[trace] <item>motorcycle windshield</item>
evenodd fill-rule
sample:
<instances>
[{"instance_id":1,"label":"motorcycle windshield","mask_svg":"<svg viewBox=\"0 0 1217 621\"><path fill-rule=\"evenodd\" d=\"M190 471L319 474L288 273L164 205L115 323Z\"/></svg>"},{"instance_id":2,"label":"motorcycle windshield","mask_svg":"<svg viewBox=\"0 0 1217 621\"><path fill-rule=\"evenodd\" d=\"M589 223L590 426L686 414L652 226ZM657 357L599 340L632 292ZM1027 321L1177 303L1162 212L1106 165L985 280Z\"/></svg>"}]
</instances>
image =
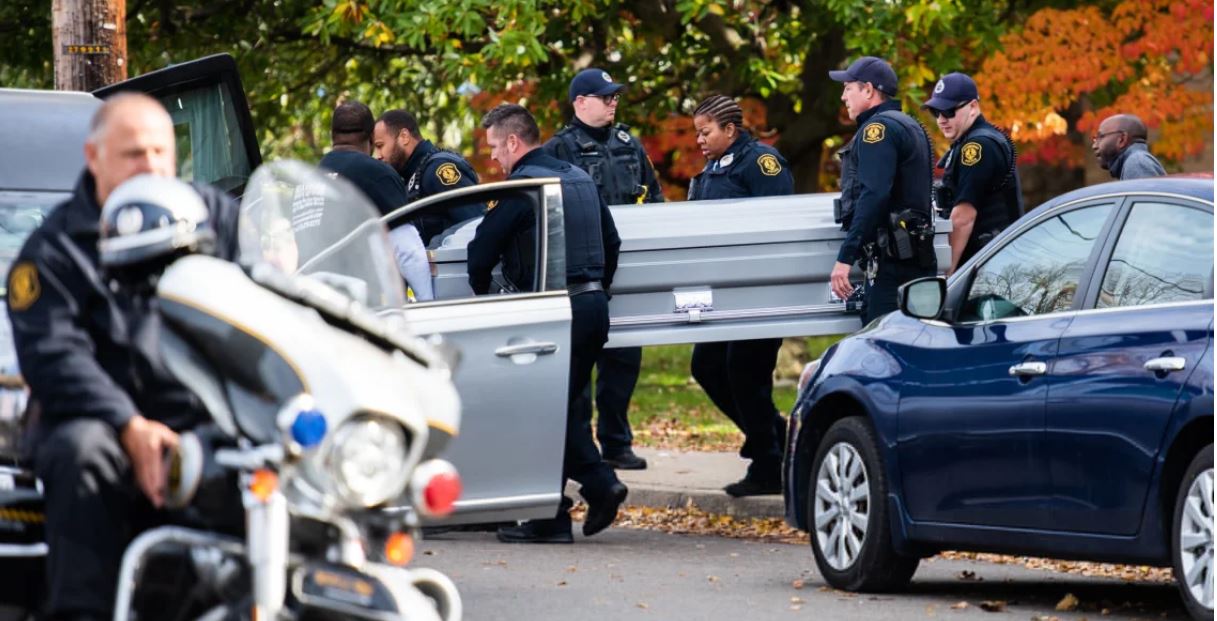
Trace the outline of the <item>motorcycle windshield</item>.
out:
<instances>
[{"instance_id":1,"label":"motorcycle windshield","mask_svg":"<svg viewBox=\"0 0 1217 621\"><path fill-rule=\"evenodd\" d=\"M240 261L247 265L264 264L288 275L303 275L322 282L347 297L373 309L396 308L406 304L403 281L396 268L391 242L375 208L355 186L334 174L298 161L284 160L265 164L255 171L247 184L240 208Z\"/></svg>"}]
</instances>

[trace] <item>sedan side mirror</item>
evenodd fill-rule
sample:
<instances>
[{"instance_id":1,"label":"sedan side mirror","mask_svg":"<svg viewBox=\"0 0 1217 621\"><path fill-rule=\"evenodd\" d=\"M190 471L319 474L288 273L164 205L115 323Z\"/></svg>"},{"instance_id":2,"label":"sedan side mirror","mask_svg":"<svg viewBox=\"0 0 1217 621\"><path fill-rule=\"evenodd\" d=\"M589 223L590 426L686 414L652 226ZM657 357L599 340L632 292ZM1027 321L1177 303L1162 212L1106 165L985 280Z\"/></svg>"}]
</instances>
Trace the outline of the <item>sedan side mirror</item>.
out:
<instances>
[{"instance_id":1,"label":"sedan side mirror","mask_svg":"<svg viewBox=\"0 0 1217 621\"><path fill-rule=\"evenodd\" d=\"M909 316L920 319L938 319L942 313L945 302L947 288L945 279L941 277L926 277L910 281L901 286L898 291L898 301L901 312Z\"/></svg>"}]
</instances>

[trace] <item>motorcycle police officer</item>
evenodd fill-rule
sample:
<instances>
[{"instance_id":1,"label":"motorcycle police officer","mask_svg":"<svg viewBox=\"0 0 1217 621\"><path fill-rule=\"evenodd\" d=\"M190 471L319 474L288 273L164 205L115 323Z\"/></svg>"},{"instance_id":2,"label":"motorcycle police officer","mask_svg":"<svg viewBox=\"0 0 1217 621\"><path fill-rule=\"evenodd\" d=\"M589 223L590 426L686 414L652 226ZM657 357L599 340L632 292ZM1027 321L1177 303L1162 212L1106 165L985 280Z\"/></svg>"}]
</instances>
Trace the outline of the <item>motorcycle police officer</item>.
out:
<instances>
[{"instance_id":1,"label":"motorcycle police officer","mask_svg":"<svg viewBox=\"0 0 1217 621\"><path fill-rule=\"evenodd\" d=\"M931 209L932 151L926 130L915 120L902 112L898 102L891 100L896 95L898 82L895 72L885 60L870 56L857 59L847 69L828 72L832 79L844 83L842 98L850 117L859 127L850 144L841 150L841 196L839 200L837 218L847 233L830 276L831 290L842 299L846 299L855 291L849 280L851 264L863 262L866 273L864 324L897 308L896 292L899 286L915 278L934 275L937 269L933 246L933 226Z\"/></svg>"},{"instance_id":2,"label":"motorcycle police officer","mask_svg":"<svg viewBox=\"0 0 1217 621\"><path fill-rule=\"evenodd\" d=\"M84 150L87 165L70 199L59 205L27 239L8 275L7 303L20 367L40 411L32 445L35 470L45 490L49 614L54 618L108 618L112 613L120 562L127 543L143 529L164 521L163 452L177 444L176 431L204 419L206 411L196 396L177 382L160 361L155 298L122 295L101 267L98 248L103 204L123 197L122 182L141 174L172 178L176 173L174 127L169 115L157 101L141 94L119 94L106 101L96 112ZM178 207L211 214L207 221L175 221L173 211L148 211L157 197L131 199L140 212L107 224L128 233L156 225L183 231L215 230L215 255L228 259L236 257L237 208L230 199L212 188L186 186Z\"/></svg>"},{"instance_id":3,"label":"motorcycle police officer","mask_svg":"<svg viewBox=\"0 0 1217 621\"><path fill-rule=\"evenodd\" d=\"M407 110L396 109L383 112L373 128L373 156L386 162L398 172L406 183L407 203L453 189L477 185L478 177L470 164L458 154L438 148L430 141L422 138L417 120ZM416 214L412 221L418 229L424 244L429 245L434 236L456 224L482 216L486 205L475 203L447 209L426 210Z\"/></svg>"},{"instance_id":4,"label":"motorcycle police officer","mask_svg":"<svg viewBox=\"0 0 1217 621\"><path fill-rule=\"evenodd\" d=\"M562 483L563 490L569 477L579 482L589 506L582 533L590 537L611 525L628 491L598 453L591 435L589 412L573 407L589 382L593 365L607 340L609 327L607 295L617 264L620 241L610 213L590 176L579 168L547 155L539 146L540 133L534 118L525 108L514 104L501 104L486 114L482 122L492 156L509 175L509 179L558 177L561 181L565 238L566 277L572 316L569 392ZM503 261L503 274L522 290L531 290L536 261L531 252L537 232L536 216L531 205L522 199L504 199L489 210L467 247L469 282L475 294L488 293L493 266ZM572 543L570 511L573 502L565 496L555 518L534 520L498 530L498 538L505 542Z\"/></svg>"},{"instance_id":5,"label":"motorcycle police officer","mask_svg":"<svg viewBox=\"0 0 1217 621\"><path fill-rule=\"evenodd\" d=\"M943 183L936 191L937 207L942 215L948 214L952 222L952 231L949 237L952 259L946 274L950 275L994 237L1022 215L1022 202L1020 181L1016 166L1016 151L1010 138L985 120L981 112L977 87L972 78L964 73L951 73L942 77L934 88L932 97L922 105L935 116L941 132L953 145L938 165L944 169Z\"/></svg>"},{"instance_id":6,"label":"motorcycle police officer","mask_svg":"<svg viewBox=\"0 0 1217 621\"><path fill-rule=\"evenodd\" d=\"M579 72L569 84L569 97L575 113L572 121L544 145L545 151L551 156L578 166L592 177L604 202L609 205L664 202L664 198L653 167L641 142L630 133L628 125L613 122L624 84L614 82L609 74L601 69L590 68ZM645 469L646 461L633 452L628 416L628 406L641 369L642 349L637 347L604 349L596 363L599 371L595 388L595 398L598 411L597 435L605 462L619 469ZM576 407L587 409L590 420L591 387L580 398Z\"/></svg>"}]
</instances>

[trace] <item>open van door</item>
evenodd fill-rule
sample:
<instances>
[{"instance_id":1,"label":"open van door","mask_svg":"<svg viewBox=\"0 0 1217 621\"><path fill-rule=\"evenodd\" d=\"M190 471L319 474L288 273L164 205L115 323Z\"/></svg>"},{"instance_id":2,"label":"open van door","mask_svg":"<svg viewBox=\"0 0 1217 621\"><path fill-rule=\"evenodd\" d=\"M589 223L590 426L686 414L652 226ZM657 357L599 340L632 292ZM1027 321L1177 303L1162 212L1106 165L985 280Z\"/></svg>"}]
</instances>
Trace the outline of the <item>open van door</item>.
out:
<instances>
[{"instance_id":1,"label":"open van door","mask_svg":"<svg viewBox=\"0 0 1217 621\"><path fill-rule=\"evenodd\" d=\"M227 54L217 54L158 70L96 90L92 94L103 99L122 92L143 92L157 99L163 104L173 120L177 150L178 177L184 180L210 184L237 196L241 195L251 174L262 162L247 101L233 57Z\"/></svg>"}]
</instances>

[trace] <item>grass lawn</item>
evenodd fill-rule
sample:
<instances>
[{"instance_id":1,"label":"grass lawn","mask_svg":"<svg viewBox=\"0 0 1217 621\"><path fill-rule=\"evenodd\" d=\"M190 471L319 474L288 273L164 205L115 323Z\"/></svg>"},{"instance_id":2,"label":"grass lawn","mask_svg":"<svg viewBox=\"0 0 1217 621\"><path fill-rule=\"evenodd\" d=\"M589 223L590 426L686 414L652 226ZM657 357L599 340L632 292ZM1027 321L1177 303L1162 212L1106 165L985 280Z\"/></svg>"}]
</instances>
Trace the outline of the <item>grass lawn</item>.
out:
<instances>
[{"instance_id":1,"label":"grass lawn","mask_svg":"<svg viewBox=\"0 0 1217 621\"><path fill-rule=\"evenodd\" d=\"M642 371L631 402L629 417L637 446L674 449L737 451L743 437L733 423L717 409L689 374L692 345L674 345L644 348ZM842 336L825 336L785 340L779 359L774 396L774 403L784 415L792 408L796 395L797 376L804 364L818 357Z\"/></svg>"}]
</instances>

